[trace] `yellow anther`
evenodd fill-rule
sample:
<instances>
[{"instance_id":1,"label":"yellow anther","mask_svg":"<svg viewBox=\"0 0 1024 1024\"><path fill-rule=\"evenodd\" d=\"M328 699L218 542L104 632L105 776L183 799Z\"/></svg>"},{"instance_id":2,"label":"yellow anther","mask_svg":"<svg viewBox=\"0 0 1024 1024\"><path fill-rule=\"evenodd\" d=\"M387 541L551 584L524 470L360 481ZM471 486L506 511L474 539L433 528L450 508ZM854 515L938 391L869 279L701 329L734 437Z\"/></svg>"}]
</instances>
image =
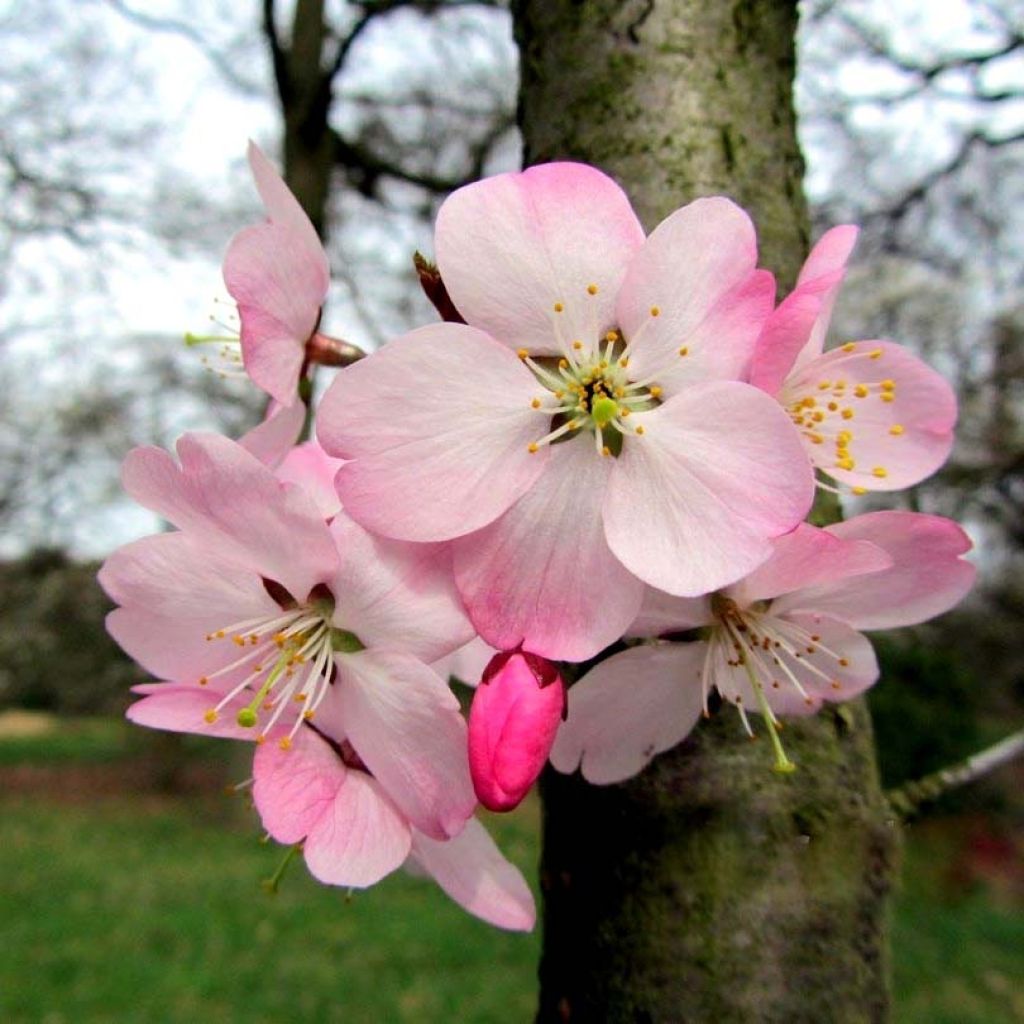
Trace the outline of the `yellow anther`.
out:
<instances>
[{"instance_id":1,"label":"yellow anther","mask_svg":"<svg viewBox=\"0 0 1024 1024\"><path fill-rule=\"evenodd\" d=\"M812 444L821 444L824 442L824 438L819 434L814 433L810 433L808 436Z\"/></svg>"},{"instance_id":2,"label":"yellow anther","mask_svg":"<svg viewBox=\"0 0 1024 1024\"><path fill-rule=\"evenodd\" d=\"M879 396L883 402L888 402L890 403L894 401L896 396L894 392L884 391Z\"/></svg>"},{"instance_id":3,"label":"yellow anther","mask_svg":"<svg viewBox=\"0 0 1024 1024\"><path fill-rule=\"evenodd\" d=\"M290 737L286 736L279 741L278 747L283 751L287 751L290 750L292 746L292 742Z\"/></svg>"},{"instance_id":4,"label":"yellow anther","mask_svg":"<svg viewBox=\"0 0 1024 1024\"><path fill-rule=\"evenodd\" d=\"M837 438L845 443L851 441L853 436L851 432L847 430L843 430L838 433Z\"/></svg>"},{"instance_id":5,"label":"yellow anther","mask_svg":"<svg viewBox=\"0 0 1024 1024\"><path fill-rule=\"evenodd\" d=\"M872 469L872 475L878 478L885 478L888 474L886 468L881 466L877 466Z\"/></svg>"},{"instance_id":6,"label":"yellow anther","mask_svg":"<svg viewBox=\"0 0 1024 1024\"><path fill-rule=\"evenodd\" d=\"M678 352L679 356L684 357L688 354L689 350L687 346L682 346L684 347L679 348Z\"/></svg>"},{"instance_id":7,"label":"yellow anther","mask_svg":"<svg viewBox=\"0 0 1024 1024\"><path fill-rule=\"evenodd\" d=\"M816 423L820 423L824 421L826 415L818 409L817 411L813 412L811 416L812 421Z\"/></svg>"},{"instance_id":8,"label":"yellow anther","mask_svg":"<svg viewBox=\"0 0 1024 1024\"><path fill-rule=\"evenodd\" d=\"M232 642L238 646L244 646L245 642L245 638L239 635L232 636Z\"/></svg>"},{"instance_id":9,"label":"yellow anther","mask_svg":"<svg viewBox=\"0 0 1024 1024\"><path fill-rule=\"evenodd\" d=\"M636 435L643 435L645 432L645 428L641 425L636 426Z\"/></svg>"},{"instance_id":10,"label":"yellow anther","mask_svg":"<svg viewBox=\"0 0 1024 1024\"><path fill-rule=\"evenodd\" d=\"M589 284L586 289L589 295L593 296L597 294L598 290L598 286L595 284Z\"/></svg>"},{"instance_id":11,"label":"yellow anther","mask_svg":"<svg viewBox=\"0 0 1024 1024\"><path fill-rule=\"evenodd\" d=\"M614 342L618 340L619 336L618 332L615 330L610 330L606 332L605 339L608 342Z\"/></svg>"},{"instance_id":12,"label":"yellow anther","mask_svg":"<svg viewBox=\"0 0 1024 1024\"><path fill-rule=\"evenodd\" d=\"M558 313L562 313L565 307L562 302L555 302L553 306L554 312Z\"/></svg>"},{"instance_id":13,"label":"yellow anther","mask_svg":"<svg viewBox=\"0 0 1024 1024\"><path fill-rule=\"evenodd\" d=\"M528 453L532 454L536 453L539 449L538 443L531 442L528 446Z\"/></svg>"},{"instance_id":14,"label":"yellow anther","mask_svg":"<svg viewBox=\"0 0 1024 1024\"><path fill-rule=\"evenodd\" d=\"M528 349L523 348L518 349L516 354L521 360L525 360L529 355Z\"/></svg>"},{"instance_id":15,"label":"yellow anther","mask_svg":"<svg viewBox=\"0 0 1024 1024\"><path fill-rule=\"evenodd\" d=\"M557 390L559 391L554 392L556 398L560 400L564 397L566 391L562 390Z\"/></svg>"},{"instance_id":16,"label":"yellow anther","mask_svg":"<svg viewBox=\"0 0 1024 1024\"><path fill-rule=\"evenodd\" d=\"M650 308L650 315L653 317L658 317L661 311L659 307L655 305Z\"/></svg>"},{"instance_id":17,"label":"yellow anther","mask_svg":"<svg viewBox=\"0 0 1024 1024\"><path fill-rule=\"evenodd\" d=\"M884 351L880 348L876 348L869 353L869 357L872 359L876 359L880 358Z\"/></svg>"},{"instance_id":18,"label":"yellow anther","mask_svg":"<svg viewBox=\"0 0 1024 1024\"><path fill-rule=\"evenodd\" d=\"M848 658L843 657L838 658L838 664L843 667L848 667L850 663Z\"/></svg>"},{"instance_id":19,"label":"yellow anther","mask_svg":"<svg viewBox=\"0 0 1024 1024\"><path fill-rule=\"evenodd\" d=\"M828 390L831 386L831 382L827 380L823 380L819 382L818 387L819 390Z\"/></svg>"},{"instance_id":20,"label":"yellow anther","mask_svg":"<svg viewBox=\"0 0 1024 1024\"><path fill-rule=\"evenodd\" d=\"M848 471L855 469L855 461L849 458L843 458L838 460L837 459L836 467Z\"/></svg>"},{"instance_id":21,"label":"yellow anther","mask_svg":"<svg viewBox=\"0 0 1024 1024\"><path fill-rule=\"evenodd\" d=\"M903 434L905 428L899 424L895 424L889 428L889 434L895 436L899 436Z\"/></svg>"},{"instance_id":22,"label":"yellow anther","mask_svg":"<svg viewBox=\"0 0 1024 1024\"><path fill-rule=\"evenodd\" d=\"M841 417L845 420L851 420L854 416L854 410L848 406L841 411Z\"/></svg>"},{"instance_id":23,"label":"yellow anther","mask_svg":"<svg viewBox=\"0 0 1024 1024\"><path fill-rule=\"evenodd\" d=\"M844 390L847 385L846 379L840 379L835 382L834 388L838 390Z\"/></svg>"},{"instance_id":24,"label":"yellow anther","mask_svg":"<svg viewBox=\"0 0 1024 1024\"><path fill-rule=\"evenodd\" d=\"M602 449L602 456L610 456L611 452L610 448L605 445Z\"/></svg>"},{"instance_id":25,"label":"yellow anther","mask_svg":"<svg viewBox=\"0 0 1024 1024\"><path fill-rule=\"evenodd\" d=\"M626 418L631 414L631 410L629 408L625 408L620 411L620 418Z\"/></svg>"},{"instance_id":26,"label":"yellow anther","mask_svg":"<svg viewBox=\"0 0 1024 1024\"><path fill-rule=\"evenodd\" d=\"M574 340L572 344L573 349L578 351L583 348L583 343L578 340Z\"/></svg>"},{"instance_id":27,"label":"yellow anther","mask_svg":"<svg viewBox=\"0 0 1024 1024\"><path fill-rule=\"evenodd\" d=\"M810 409L816 407L817 401L815 397L811 396L805 396L797 405Z\"/></svg>"},{"instance_id":28,"label":"yellow anther","mask_svg":"<svg viewBox=\"0 0 1024 1024\"><path fill-rule=\"evenodd\" d=\"M827 404L827 409L834 412L839 408L836 402L832 401Z\"/></svg>"},{"instance_id":29,"label":"yellow anther","mask_svg":"<svg viewBox=\"0 0 1024 1024\"><path fill-rule=\"evenodd\" d=\"M259 734L255 739L255 743L258 745L263 745L266 741L266 736L263 734Z\"/></svg>"},{"instance_id":30,"label":"yellow anther","mask_svg":"<svg viewBox=\"0 0 1024 1024\"><path fill-rule=\"evenodd\" d=\"M867 489L861 486L855 486L851 488L853 495L861 496L867 493Z\"/></svg>"},{"instance_id":31,"label":"yellow anther","mask_svg":"<svg viewBox=\"0 0 1024 1024\"><path fill-rule=\"evenodd\" d=\"M204 717L205 721L210 724L215 723L218 719L218 714L215 709L210 709L205 712Z\"/></svg>"},{"instance_id":32,"label":"yellow anther","mask_svg":"<svg viewBox=\"0 0 1024 1024\"><path fill-rule=\"evenodd\" d=\"M849 439L845 437L839 436L836 441L836 445L837 449L841 450L847 448L849 444Z\"/></svg>"},{"instance_id":33,"label":"yellow anther","mask_svg":"<svg viewBox=\"0 0 1024 1024\"><path fill-rule=\"evenodd\" d=\"M842 351L846 353L851 353L855 351L856 347L855 342L848 342L841 346Z\"/></svg>"},{"instance_id":34,"label":"yellow anther","mask_svg":"<svg viewBox=\"0 0 1024 1024\"><path fill-rule=\"evenodd\" d=\"M533 409L539 409L541 406L541 399L535 398L531 401L531 405Z\"/></svg>"},{"instance_id":35,"label":"yellow anther","mask_svg":"<svg viewBox=\"0 0 1024 1024\"><path fill-rule=\"evenodd\" d=\"M568 360L564 358L560 358L558 364L560 369L566 369L569 365Z\"/></svg>"},{"instance_id":36,"label":"yellow anther","mask_svg":"<svg viewBox=\"0 0 1024 1024\"><path fill-rule=\"evenodd\" d=\"M315 711L311 710L305 710L302 715L303 720L308 721L312 721L315 715Z\"/></svg>"},{"instance_id":37,"label":"yellow anther","mask_svg":"<svg viewBox=\"0 0 1024 1024\"><path fill-rule=\"evenodd\" d=\"M307 694L303 693L298 693L293 696L293 700L298 703L304 702L307 698Z\"/></svg>"},{"instance_id":38,"label":"yellow anther","mask_svg":"<svg viewBox=\"0 0 1024 1024\"><path fill-rule=\"evenodd\" d=\"M656 398L660 397L662 393L662 387L655 385L649 389L652 397Z\"/></svg>"},{"instance_id":39,"label":"yellow anther","mask_svg":"<svg viewBox=\"0 0 1024 1024\"><path fill-rule=\"evenodd\" d=\"M209 681L207 676L201 676L198 681L198 683L201 687L207 685Z\"/></svg>"},{"instance_id":40,"label":"yellow anther","mask_svg":"<svg viewBox=\"0 0 1024 1024\"><path fill-rule=\"evenodd\" d=\"M881 382L880 386L883 391L894 391L896 387L896 382L890 379L886 379Z\"/></svg>"},{"instance_id":41,"label":"yellow anther","mask_svg":"<svg viewBox=\"0 0 1024 1024\"><path fill-rule=\"evenodd\" d=\"M618 365L622 368L627 368L629 364L629 357L624 357L619 360Z\"/></svg>"}]
</instances>

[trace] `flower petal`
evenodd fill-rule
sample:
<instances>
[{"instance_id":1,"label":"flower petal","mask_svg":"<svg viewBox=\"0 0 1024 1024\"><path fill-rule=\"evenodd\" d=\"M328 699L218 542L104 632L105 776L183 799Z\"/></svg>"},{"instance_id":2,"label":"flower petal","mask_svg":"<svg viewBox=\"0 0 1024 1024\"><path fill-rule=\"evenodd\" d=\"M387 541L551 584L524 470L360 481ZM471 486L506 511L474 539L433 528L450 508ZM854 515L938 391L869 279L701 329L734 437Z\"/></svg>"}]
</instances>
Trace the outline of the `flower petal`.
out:
<instances>
[{"instance_id":1,"label":"flower petal","mask_svg":"<svg viewBox=\"0 0 1024 1024\"><path fill-rule=\"evenodd\" d=\"M732 583L765 561L771 552L770 540L794 528L807 512L814 494L811 467L802 453L799 436L777 403L759 390L738 382L714 382L690 387L655 410L635 416L645 429L643 437L628 437L613 469L603 512L609 547L629 570L653 586L681 596L698 596Z\"/></svg>"},{"instance_id":2,"label":"flower petal","mask_svg":"<svg viewBox=\"0 0 1024 1024\"><path fill-rule=\"evenodd\" d=\"M203 542L224 559L281 583L297 601L305 600L314 584L327 580L336 563L335 550L326 525L311 499L298 488L282 486L268 469L236 443L214 434L185 434L177 443L180 468L165 450L150 447L136 448L126 457L121 474L125 489L140 503L163 516L185 532Z\"/></svg>"},{"instance_id":3,"label":"flower petal","mask_svg":"<svg viewBox=\"0 0 1024 1024\"><path fill-rule=\"evenodd\" d=\"M469 775L466 724L460 712L458 702L447 686L430 668L409 656L385 651L367 650L356 654L335 656L341 678L339 699L342 719L353 747L390 797L417 828L438 840L458 834L476 804Z\"/></svg>"},{"instance_id":4,"label":"flower petal","mask_svg":"<svg viewBox=\"0 0 1024 1024\"><path fill-rule=\"evenodd\" d=\"M531 455L527 446L547 431L546 421L530 405L544 391L516 356L484 333L463 325L441 323L416 330L339 373L320 405L318 435L327 452L351 460L338 473L337 486L344 509L366 528L397 539L423 541L445 540L468 533L492 522L532 485L544 468L546 449Z\"/></svg>"},{"instance_id":5,"label":"flower petal","mask_svg":"<svg viewBox=\"0 0 1024 1024\"><path fill-rule=\"evenodd\" d=\"M449 294L463 317L513 349L524 347L534 355L560 353L556 329L565 341L576 338L592 341L614 325L614 302L631 255L642 245L645 235L624 193L614 181L593 167L572 163L550 163L518 173L500 174L457 190L445 201L438 213L435 237L437 262Z\"/></svg>"},{"instance_id":6,"label":"flower petal","mask_svg":"<svg viewBox=\"0 0 1024 1024\"><path fill-rule=\"evenodd\" d=\"M655 376L670 396L687 383L713 379L738 379L746 373L761 326L771 312L775 285L771 274L756 270L757 251L755 231L747 214L726 198L715 197L697 200L671 214L654 231L632 261L620 293L617 310L619 324L630 344L631 371L637 379Z\"/></svg>"},{"instance_id":7,"label":"flower petal","mask_svg":"<svg viewBox=\"0 0 1024 1024\"><path fill-rule=\"evenodd\" d=\"M530 931L534 926L536 913L532 894L520 871L504 857L483 825L476 818L470 818L460 835L447 841L439 841L413 831L412 858L432 876L446 893L469 912L495 926L516 931Z\"/></svg>"},{"instance_id":8,"label":"flower petal","mask_svg":"<svg viewBox=\"0 0 1024 1024\"><path fill-rule=\"evenodd\" d=\"M323 816L328 813L339 789L344 785L348 770L337 753L310 728L303 727L298 730L289 750L282 750L276 742L263 743L257 748L253 764L253 799L265 830L278 842L290 844L298 843L305 838Z\"/></svg>"},{"instance_id":9,"label":"flower petal","mask_svg":"<svg viewBox=\"0 0 1024 1024\"><path fill-rule=\"evenodd\" d=\"M976 574L975 567L961 557L972 547L969 537L956 523L941 517L903 511L882 511L859 516L827 528L829 533L843 540L867 541L883 548L894 561L891 568L875 573L800 590L783 598L773 606L788 614L792 608L827 613L845 621L858 629L886 629L916 624L941 614L956 605L972 587Z\"/></svg>"},{"instance_id":10,"label":"flower petal","mask_svg":"<svg viewBox=\"0 0 1024 1024\"><path fill-rule=\"evenodd\" d=\"M601 516L601 501L613 460L597 455L589 435L552 447L547 470L526 495L492 525L454 544L456 581L476 630L490 644L505 651L523 645L527 650L556 660L581 661L593 656L620 637L639 609L643 586L612 554L605 539Z\"/></svg>"},{"instance_id":11,"label":"flower petal","mask_svg":"<svg viewBox=\"0 0 1024 1024\"><path fill-rule=\"evenodd\" d=\"M466 644L446 657L436 661L430 666L444 679L455 679L468 687L476 687L480 681L483 671L498 651L489 645L481 638L476 636Z\"/></svg>"},{"instance_id":12,"label":"flower petal","mask_svg":"<svg viewBox=\"0 0 1024 1024\"><path fill-rule=\"evenodd\" d=\"M293 448L302 430L307 410L304 403L296 402L289 406L283 406L273 401L265 419L256 427L250 430L239 439L238 444L269 468L276 468Z\"/></svg>"},{"instance_id":13,"label":"flower petal","mask_svg":"<svg viewBox=\"0 0 1024 1024\"><path fill-rule=\"evenodd\" d=\"M111 612L107 620L108 631L129 655L157 677L191 684L237 658L237 648L207 641L207 635L235 622L279 615L280 607L269 597L259 574L219 557L209 546L180 532L150 536L128 544L109 555L98 577L109 596L122 607Z\"/></svg>"},{"instance_id":14,"label":"flower petal","mask_svg":"<svg viewBox=\"0 0 1024 1024\"><path fill-rule=\"evenodd\" d=\"M284 405L297 402L297 383L304 356L305 343L314 332L329 285L328 261L311 222L270 163L254 145L250 145L249 160L270 222L245 228L234 237L225 256L223 272L227 289L238 304L244 365L253 381Z\"/></svg>"},{"instance_id":15,"label":"flower petal","mask_svg":"<svg viewBox=\"0 0 1024 1024\"><path fill-rule=\"evenodd\" d=\"M455 587L448 544L408 544L374 536L339 511L330 525L339 552L340 568L328 583L335 599L334 624L356 634L365 646L403 652L426 662L437 660L470 640L474 634Z\"/></svg>"},{"instance_id":16,"label":"flower petal","mask_svg":"<svg viewBox=\"0 0 1024 1024\"><path fill-rule=\"evenodd\" d=\"M729 589L728 594L742 607L823 582L832 583L865 573L876 572L892 566L892 558L881 548L866 541L843 541L830 532L802 522L792 532L774 540L772 556L751 574Z\"/></svg>"},{"instance_id":17,"label":"flower petal","mask_svg":"<svg viewBox=\"0 0 1024 1024\"><path fill-rule=\"evenodd\" d=\"M625 633L630 637L655 637L691 629L711 623L713 619L710 602L710 595L694 598L687 598L671 595L652 587L646 587L640 613Z\"/></svg>"},{"instance_id":18,"label":"flower petal","mask_svg":"<svg viewBox=\"0 0 1024 1024\"><path fill-rule=\"evenodd\" d=\"M605 659L568 690L568 716L559 731L550 757L555 769L569 774L579 766L585 779L596 784L616 783L639 773L655 755L676 745L690 732L702 712L701 675L706 644L700 643L634 647Z\"/></svg>"},{"instance_id":19,"label":"flower petal","mask_svg":"<svg viewBox=\"0 0 1024 1024\"><path fill-rule=\"evenodd\" d=\"M805 446L815 465L839 481L870 490L896 490L918 483L941 466L951 449L957 412L955 395L944 378L899 345L886 342L864 341L842 346L809 363L798 375L787 381L779 400L791 408L800 400L815 399L816 407L803 409ZM820 422L805 422L817 412L826 414Z\"/></svg>"},{"instance_id":20,"label":"flower petal","mask_svg":"<svg viewBox=\"0 0 1024 1024\"><path fill-rule=\"evenodd\" d=\"M341 506L334 483L337 472L345 462L326 454L320 445L314 440L292 447L275 471L279 480L298 485L311 497L322 516L329 520L340 510Z\"/></svg>"},{"instance_id":21,"label":"flower petal","mask_svg":"<svg viewBox=\"0 0 1024 1024\"><path fill-rule=\"evenodd\" d=\"M321 882L355 888L371 886L402 865L411 850L411 831L408 823L375 779L359 771L349 771L323 814L312 827L303 846L304 858L311 873Z\"/></svg>"},{"instance_id":22,"label":"flower petal","mask_svg":"<svg viewBox=\"0 0 1024 1024\"><path fill-rule=\"evenodd\" d=\"M241 694L224 707L213 723L207 720L206 715L218 701L219 695L204 687L166 683L150 690L148 694L128 707L126 717L135 724L163 730L226 738L252 741L257 738L256 730L238 725L236 719L237 712L249 703L252 694Z\"/></svg>"}]
</instances>

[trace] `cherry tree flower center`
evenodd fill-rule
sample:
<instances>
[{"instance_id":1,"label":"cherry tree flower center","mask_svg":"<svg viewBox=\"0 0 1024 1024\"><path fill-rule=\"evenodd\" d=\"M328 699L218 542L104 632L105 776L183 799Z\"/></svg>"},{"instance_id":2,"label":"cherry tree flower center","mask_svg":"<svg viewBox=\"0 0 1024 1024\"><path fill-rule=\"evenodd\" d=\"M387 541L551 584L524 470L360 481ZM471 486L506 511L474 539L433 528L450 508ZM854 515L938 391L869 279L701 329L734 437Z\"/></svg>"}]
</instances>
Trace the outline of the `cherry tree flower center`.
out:
<instances>
[{"instance_id":1,"label":"cherry tree flower center","mask_svg":"<svg viewBox=\"0 0 1024 1024\"><path fill-rule=\"evenodd\" d=\"M323 586L317 588L306 603L298 605L289 598L277 598L278 585L268 583L267 588L283 606L280 614L229 624L205 635L207 643L233 645L237 655L216 671L200 678L197 682L204 687L220 676L243 674L243 678L205 713L207 723L216 722L226 706L245 693L253 694L250 703L237 711L236 722L244 728L258 728L257 741L262 743L282 718L293 719L290 730L280 741L281 749L289 749L296 733L303 723L312 721L332 682L335 652L352 653L363 649L364 645L354 634L331 624L335 601Z\"/></svg>"},{"instance_id":2,"label":"cherry tree flower center","mask_svg":"<svg viewBox=\"0 0 1024 1024\"><path fill-rule=\"evenodd\" d=\"M553 328L562 356L533 358L526 349L520 349L517 354L531 370L544 391L531 401L532 407L548 421L549 431L528 446L532 454L547 444L558 443L580 436L591 439L599 456L618 456L625 438L643 436L644 425L629 417L651 410L661 403L662 390L656 382L658 373L638 381L631 378L630 359L633 346L643 333L643 327L628 341L619 328L612 328L600 335L595 326L581 338L566 337L560 323L565 304L558 302L553 307ZM651 319L660 315L659 307L651 307ZM587 290L589 295L594 296L598 289L592 284ZM688 350L681 348L677 356L685 356Z\"/></svg>"},{"instance_id":3,"label":"cherry tree flower center","mask_svg":"<svg viewBox=\"0 0 1024 1024\"><path fill-rule=\"evenodd\" d=\"M702 684L706 714L709 686L715 684L724 697L736 706L748 734L754 736L741 696L727 680L731 670L742 667L769 732L776 758L774 768L778 772L791 772L796 768L784 752L779 735L781 724L771 707L767 695L768 690L793 689L809 707L816 702L801 682L798 673L808 672L837 691L843 686L834 673L836 668L847 668L850 662L841 651L835 651L823 643L820 634L810 632L793 621L770 614L770 602L759 602L743 608L735 600L716 593L710 602L716 621L709 629L707 638L708 650L703 670Z\"/></svg>"}]
</instances>

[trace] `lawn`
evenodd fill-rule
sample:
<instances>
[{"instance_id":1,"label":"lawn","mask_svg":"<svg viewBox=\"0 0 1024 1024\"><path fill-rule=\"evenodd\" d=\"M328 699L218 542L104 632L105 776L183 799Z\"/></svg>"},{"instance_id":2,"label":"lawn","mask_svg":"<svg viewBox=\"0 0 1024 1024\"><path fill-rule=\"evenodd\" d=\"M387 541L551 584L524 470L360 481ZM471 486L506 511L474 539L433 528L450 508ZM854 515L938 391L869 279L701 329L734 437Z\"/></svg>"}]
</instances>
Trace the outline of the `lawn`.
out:
<instances>
[{"instance_id":1,"label":"lawn","mask_svg":"<svg viewBox=\"0 0 1024 1024\"><path fill-rule=\"evenodd\" d=\"M63 791L59 783L47 793L6 792L0 799L0 1019L8 1024L98 1024L102 1022L333 1022L387 1024L391 1022L524 1022L532 1019L538 938L501 933L467 916L428 882L400 875L353 897L313 884L297 860L274 896L258 886L280 862L280 848L261 843L254 819L238 797L111 793L88 800L78 788ZM950 889L948 865L956 844L950 829L934 822L911 829L907 850L907 881L897 903L894 933L898 1024L997 1024L1024 1021L1019 979L1024 971L1024 919L1013 911L1010 898L973 878ZM492 824L504 849L530 876L536 859L537 806L532 804ZM116 732L82 730L85 760L120 755ZM11 769L15 741L32 762L45 754L44 738L0 739L0 778ZM67 766L73 742L63 734L57 744Z\"/></svg>"}]
</instances>

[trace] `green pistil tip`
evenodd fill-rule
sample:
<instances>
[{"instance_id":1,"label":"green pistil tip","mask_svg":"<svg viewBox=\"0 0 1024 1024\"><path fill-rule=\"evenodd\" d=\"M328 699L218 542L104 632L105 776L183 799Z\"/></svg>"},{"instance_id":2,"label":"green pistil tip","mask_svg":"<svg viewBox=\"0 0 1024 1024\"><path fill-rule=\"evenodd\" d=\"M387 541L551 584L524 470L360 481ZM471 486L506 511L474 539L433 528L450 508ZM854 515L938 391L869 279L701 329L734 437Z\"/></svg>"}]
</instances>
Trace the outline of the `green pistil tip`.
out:
<instances>
[{"instance_id":1,"label":"green pistil tip","mask_svg":"<svg viewBox=\"0 0 1024 1024\"><path fill-rule=\"evenodd\" d=\"M600 428L604 427L614 419L619 414L619 407L617 402L613 399L605 396L597 399L592 403L591 411L591 415L595 424Z\"/></svg>"},{"instance_id":2,"label":"green pistil tip","mask_svg":"<svg viewBox=\"0 0 1024 1024\"><path fill-rule=\"evenodd\" d=\"M236 720L239 726L245 728L253 728L257 723L257 713L252 707L247 707L239 710Z\"/></svg>"}]
</instances>

